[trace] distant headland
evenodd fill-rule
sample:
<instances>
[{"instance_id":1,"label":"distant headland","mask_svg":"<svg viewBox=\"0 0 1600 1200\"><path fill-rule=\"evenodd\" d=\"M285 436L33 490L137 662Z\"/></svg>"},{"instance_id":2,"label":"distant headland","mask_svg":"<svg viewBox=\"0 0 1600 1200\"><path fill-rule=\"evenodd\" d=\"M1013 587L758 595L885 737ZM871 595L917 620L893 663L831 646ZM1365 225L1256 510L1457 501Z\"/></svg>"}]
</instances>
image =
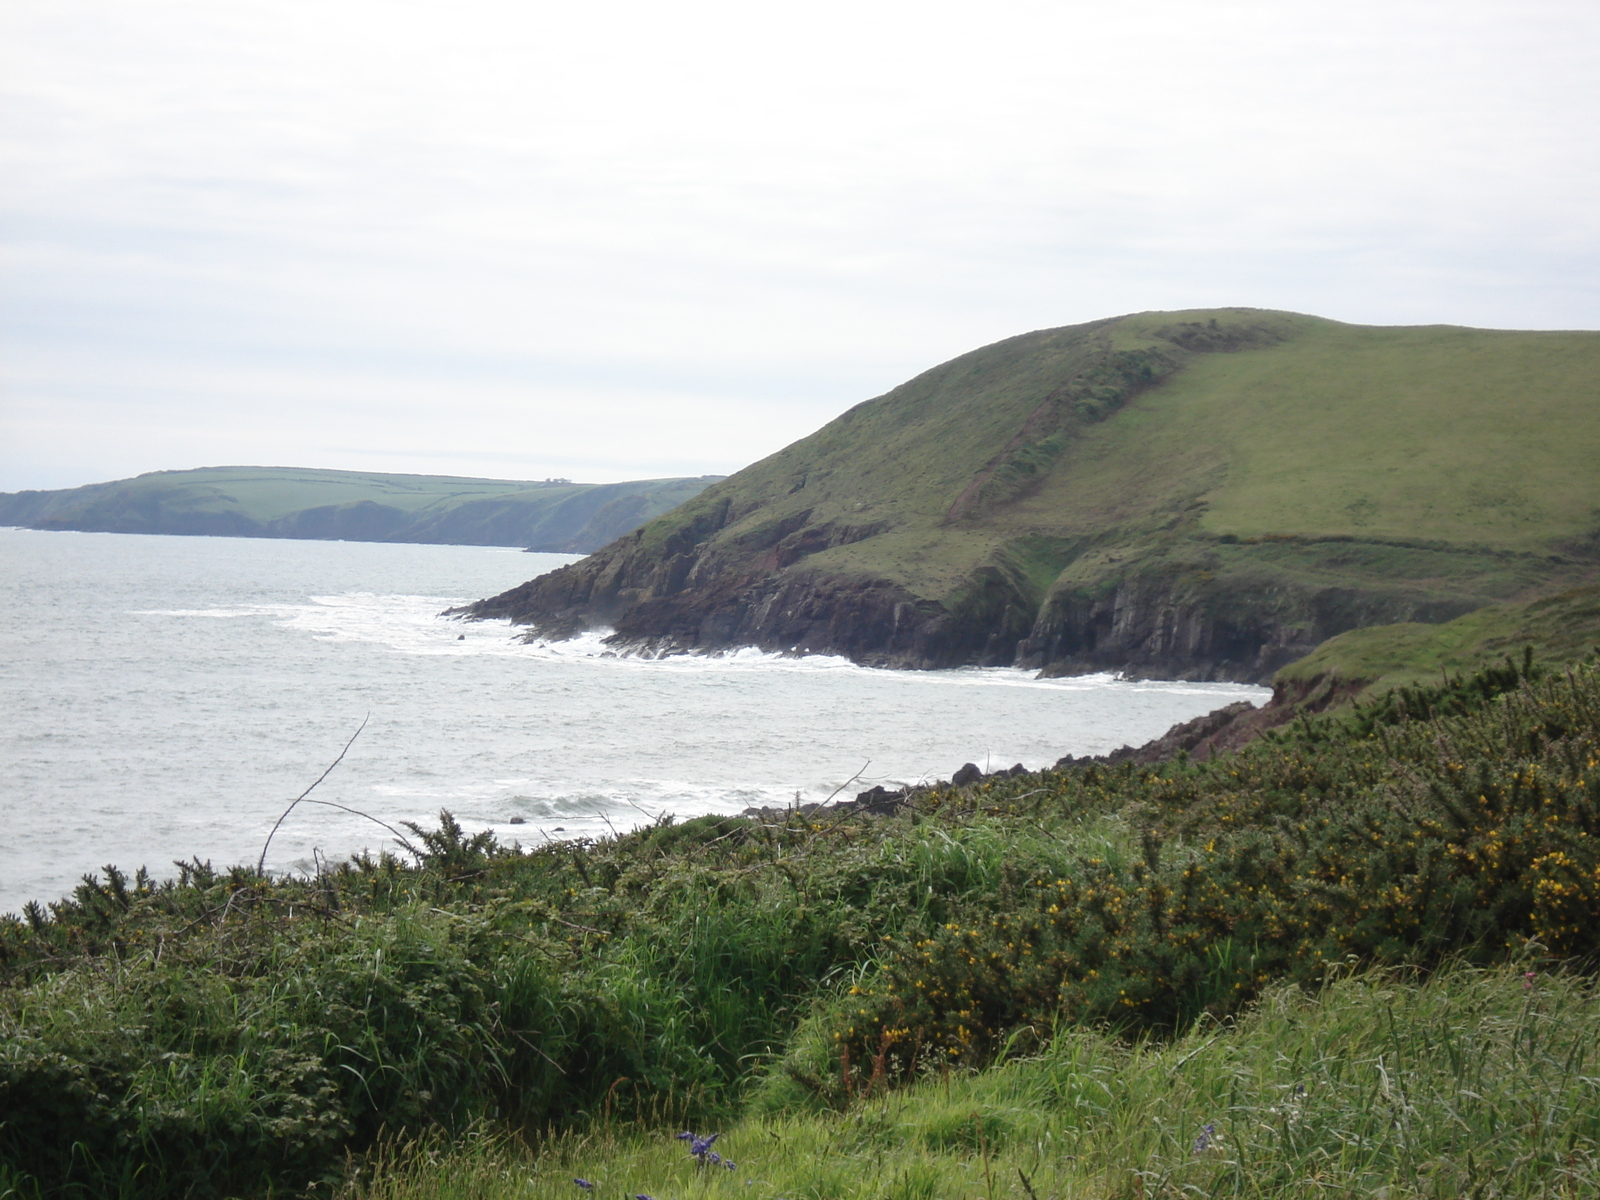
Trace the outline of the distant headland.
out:
<instances>
[{"instance_id":1,"label":"distant headland","mask_svg":"<svg viewBox=\"0 0 1600 1200\"><path fill-rule=\"evenodd\" d=\"M574 483L566 478L526 481L296 468L235 466L147 473L138 477L62 490L0 493L0 524L44 530L517 546L540 552L589 553L692 497L723 477L713 475L600 484Z\"/></svg>"}]
</instances>

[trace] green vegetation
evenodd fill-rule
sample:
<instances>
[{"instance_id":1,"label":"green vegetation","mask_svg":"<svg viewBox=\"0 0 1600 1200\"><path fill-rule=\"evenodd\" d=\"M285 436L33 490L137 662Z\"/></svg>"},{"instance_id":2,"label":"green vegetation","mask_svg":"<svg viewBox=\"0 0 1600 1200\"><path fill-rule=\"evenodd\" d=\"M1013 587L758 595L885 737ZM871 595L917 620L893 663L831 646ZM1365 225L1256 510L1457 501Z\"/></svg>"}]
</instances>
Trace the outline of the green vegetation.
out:
<instances>
[{"instance_id":1,"label":"green vegetation","mask_svg":"<svg viewBox=\"0 0 1600 1200\"><path fill-rule=\"evenodd\" d=\"M1308 1196L1484 1197L1587 1196L1600 1186L1600 1096L1591 1065L1600 1041L1600 998L1588 982L1561 973L1451 969L1419 984L1406 972L1373 972L1335 979L1315 992L1273 985L1238 1022L1205 1022L1175 1041L1125 1042L1097 1029L1066 1032L1038 1054L978 1074L956 1073L861 1099L845 1113L761 1112L737 1121L716 1144L735 1170L700 1169L671 1136L596 1128L554 1139L536 1156L516 1147L472 1140L439 1157L391 1154L354 1193L372 1200L573 1200L576 1177L594 1182L594 1196L769 1200L773 1197L912 1198L1176 1197L1186 1195L1300 1198Z\"/></svg>"},{"instance_id":2,"label":"green vegetation","mask_svg":"<svg viewBox=\"0 0 1600 1200\"><path fill-rule=\"evenodd\" d=\"M1395 688L1435 683L1443 676L1469 674L1523 647L1530 647L1544 663L1558 665L1576 663L1600 647L1600 587L1575 589L1525 604L1491 605L1441 625L1409 623L1352 631L1329 640L1305 658L1282 669L1274 679L1277 684L1305 690L1319 688L1347 697L1372 698Z\"/></svg>"},{"instance_id":3,"label":"green vegetation","mask_svg":"<svg viewBox=\"0 0 1600 1200\"><path fill-rule=\"evenodd\" d=\"M286 468L228 467L150 473L136 478L59 491L0 494L0 522L40 529L525 546L542 550L587 553L690 498L717 478L651 480L609 485L574 484L567 480L536 482Z\"/></svg>"},{"instance_id":4,"label":"green vegetation","mask_svg":"<svg viewBox=\"0 0 1600 1200\"><path fill-rule=\"evenodd\" d=\"M890 818L847 812L665 823L613 840L521 850L442 824L414 832L413 861L361 859L302 880L190 864L169 884L106 870L65 900L0 924L0 1195L204 1196L347 1188L383 1195L501 1195L510 1187L555 1190L565 1172L671 1200L695 1187L757 1196L1171 1194L1296 1195L1313 1185L1337 1195L1584 1194L1600 1165L1600 1100L1588 1059L1600 1005L1584 978L1557 970L1600 951L1600 668L1508 664L1348 714L1300 721L1237 754L1202 763L1090 765L925 792ZM697 1183L676 1131L724 1129L739 1169ZM483 1130L543 1147L531 1162Z\"/></svg>"},{"instance_id":5,"label":"green vegetation","mask_svg":"<svg viewBox=\"0 0 1600 1200\"><path fill-rule=\"evenodd\" d=\"M1600 450L1600 334L1363 327L1285 313L1228 309L1139 315L1019 336L959 357L851 410L810 436L743 470L587 562L483 612L538 624L613 617L623 639L689 647L746 641L783 649L799 645L909 666L1012 661L1063 672L1112 667L1154 676L1195 675L1261 680L1335 633L1399 621L1440 622L1492 603L1523 601L1593 581L1600 570L1600 511L1594 503Z\"/></svg>"}]
</instances>

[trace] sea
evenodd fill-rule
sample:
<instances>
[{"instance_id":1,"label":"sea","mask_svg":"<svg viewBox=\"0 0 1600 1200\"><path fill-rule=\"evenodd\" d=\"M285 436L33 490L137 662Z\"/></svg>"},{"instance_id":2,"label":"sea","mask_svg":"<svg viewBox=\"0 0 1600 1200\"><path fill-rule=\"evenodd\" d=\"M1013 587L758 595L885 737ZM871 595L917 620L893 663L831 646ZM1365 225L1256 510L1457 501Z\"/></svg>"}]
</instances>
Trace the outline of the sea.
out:
<instances>
[{"instance_id":1,"label":"sea","mask_svg":"<svg viewBox=\"0 0 1600 1200\"><path fill-rule=\"evenodd\" d=\"M748 648L712 656L634 657L608 649L600 632L561 643L528 642L506 622L462 622L442 610L502 591L575 558L502 548L0 530L0 913L59 898L106 864L172 878L175 862L256 863L290 874L363 851L394 849L408 822L431 828L446 809L469 831L491 830L506 843L605 838L651 822L848 797L866 789L947 778L966 761L989 770L1109 751L1241 698L1264 702L1267 690L1241 685L1123 681L1107 674L1041 681L1025 670L976 668L921 672L863 668L836 656L783 656Z\"/></svg>"}]
</instances>

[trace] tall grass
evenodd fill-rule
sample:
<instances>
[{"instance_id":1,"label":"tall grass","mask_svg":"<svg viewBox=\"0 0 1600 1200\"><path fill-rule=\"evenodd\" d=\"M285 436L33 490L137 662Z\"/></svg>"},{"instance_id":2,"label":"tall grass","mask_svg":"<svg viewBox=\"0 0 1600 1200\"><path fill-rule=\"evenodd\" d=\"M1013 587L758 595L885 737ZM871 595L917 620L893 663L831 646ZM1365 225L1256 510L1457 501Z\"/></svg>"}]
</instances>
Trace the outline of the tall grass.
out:
<instances>
[{"instance_id":1,"label":"tall grass","mask_svg":"<svg viewBox=\"0 0 1600 1200\"><path fill-rule=\"evenodd\" d=\"M857 1200L882 1197L1040 1200L1075 1197L1557 1197L1594 1195L1600 1187L1600 994L1582 977L1509 967L1485 971L1457 965L1423 982L1404 972L1370 971L1338 979L1314 994L1292 986L1273 987L1237 1022L1204 1022L1179 1039L1130 1044L1098 1030L1064 1030L1038 1055L979 1072L929 1072L915 1086L862 1101L842 1113L761 1112L731 1125L717 1144L737 1170L699 1168L666 1128L650 1131L597 1128L555 1137L535 1152L511 1143L475 1139L445 1154L389 1155L348 1192L352 1200L574 1200L585 1178L601 1197Z\"/></svg>"}]
</instances>

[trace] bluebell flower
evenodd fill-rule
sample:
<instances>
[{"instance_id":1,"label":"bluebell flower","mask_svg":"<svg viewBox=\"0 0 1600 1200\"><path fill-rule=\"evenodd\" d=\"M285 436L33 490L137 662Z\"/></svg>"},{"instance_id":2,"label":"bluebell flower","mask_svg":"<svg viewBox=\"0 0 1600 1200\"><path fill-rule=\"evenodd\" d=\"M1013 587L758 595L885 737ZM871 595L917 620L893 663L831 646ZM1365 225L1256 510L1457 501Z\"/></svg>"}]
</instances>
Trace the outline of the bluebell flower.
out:
<instances>
[{"instance_id":1,"label":"bluebell flower","mask_svg":"<svg viewBox=\"0 0 1600 1200\"><path fill-rule=\"evenodd\" d=\"M592 1190L596 1185L591 1181L581 1178L574 1178L573 1182L580 1188L584 1190Z\"/></svg>"},{"instance_id":2,"label":"bluebell flower","mask_svg":"<svg viewBox=\"0 0 1600 1200\"><path fill-rule=\"evenodd\" d=\"M1215 1122L1208 1122L1202 1129L1193 1146L1193 1153L1197 1155L1206 1151L1211 1144L1215 1134Z\"/></svg>"},{"instance_id":3,"label":"bluebell flower","mask_svg":"<svg viewBox=\"0 0 1600 1200\"><path fill-rule=\"evenodd\" d=\"M727 1169L731 1171L736 1169L736 1165L733 1160L723 1160L722 1165Z\"/></svg>"},{"instance_id":4,"label":"bluebell flower","mask_svg":"<svg viewBox=\"0 0 1600 1200\"><path fill-rule=\"evenodd\" d=\"M732 1162L723 1159L721 1155L710 1148L720 1135L716 1133L701 1135L686 1131L675 1135L676 1140L686 1140L690 1141L689 1152L702 1168L708 1164L723 1166L730 1170L736 1169Z\"/></svg>"}]
</instances>

